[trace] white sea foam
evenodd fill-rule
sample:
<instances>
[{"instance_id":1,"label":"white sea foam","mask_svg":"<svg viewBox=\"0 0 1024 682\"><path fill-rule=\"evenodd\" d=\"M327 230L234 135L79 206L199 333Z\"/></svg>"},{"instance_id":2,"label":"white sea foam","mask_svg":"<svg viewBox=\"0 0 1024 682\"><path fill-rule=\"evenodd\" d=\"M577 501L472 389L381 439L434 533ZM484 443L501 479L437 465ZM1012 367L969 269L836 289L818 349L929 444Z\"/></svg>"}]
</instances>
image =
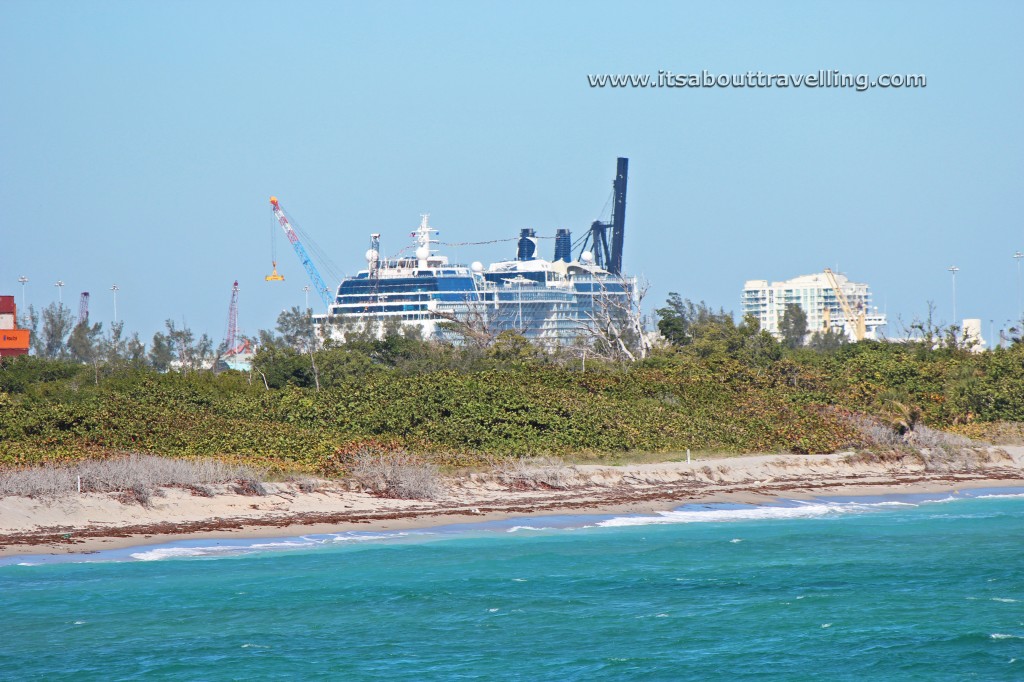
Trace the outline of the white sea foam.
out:
<instances>
[{"instance_id":1,"label":"white sea foam","mask_svg":"<svg viewBox=\"0 0 1024 682\"><path fill-rule=\"evenodd\" d=\"M889 500L875 502L831 501L797 501L784 506L753 506L730 509L686 509L663 512L659 512L655 515L618 517L598 522L596 526L611 527L688 523L745 521L756 520L815 518L853 514L861 514L893 507L916 507L926 504L946 503L964 499L960 497L949 496L917 503ZM741 542L738 538L730 542Z\"/></svg>"},{"instance_id":2,"label":"white sea foam","mask_svg":"<svg viewBox=\"0 0 1024 682\"><path fill-rule=\"evenodd\" d=\"M555 529L548 527L537 527L522 525L518 525L512 527L507 530L508 533L511 533L523 531L549 531Z\"/></svg>"},{"instance_id":3,"label":"white sea foam","mask_svg":"<svg viewBox=\"0 0 1024 682\"><path fill-rule=\"evenodd\" d=\"M1024 639L1024 636L1010 634L998 633L990 634L990 638L995 640L1012 639Z\"/></svg>"},{"instance_id":4,"label":"white sea foam","mask_svg":"<svg viewBox=\"0 0 1024 682\"><path fill-rule=\"evenodd\" d=\"M293 548L308 547L317 544L322 544L311 540L307 541L286 541L266 543L258 543L247 546L252 549L266 549L289 548Z\"/></svg>"},{"instance_id":5,"label":"white sea foam","mask_svg":"<svg viewBox=\"0 0 1024 682\"><path fill-rule=\"evenodd\" d=\"M785 506L754 506L735 509L679 510L660 512L653 516L636 516L618 517L596 523L598 526L607 527L638 526L662 524L744 521L753 520L804 518L813 518L844 514L866 512L872 505L852 503L814 502Z\"/></svg>"},{"instance_id":6,"label":"white sea foam","mask_svg":"<svg viewBox=\"0 0 1024 682\"><path fill-rule=\"evenodd\" d=\"M130 558L141 561L154 561L179 558L205 558L235 555L269 551L305 549L332 544L369 542L393 539L410 535L405 532L375 534L363 533L346 533L330 535L319 538L309 536L241 545L236 544L217 546L189 547L161 547L130 554Z\"/></svg>"},{"instance_id":7,"label":"white sea foam","mask_svg":"<svg viewBox=\"0 0 1024 682\"><path fill-rule=\"evenodd\" d=\"M386 540L407 536L411 534L407 532L393 532L395 533L377 534L342 534L332 535L329 541L333 543L358 542L366 542Z\"/></svg>"},{"instance_id":8,"label":"white sea foam","mask_svg":"<svg viewBox=\"0 0 1024 682\"><path fill-rule=\"evenodd\" d=\"M821 629L826 629L831 627L832 625L832 623L824 623L822 624L821 625Z\"/></svg>"},{"instance_id":9,"label":"white sea foam","mask_svg":"<svg viewBox=\"0 0 1024 682\"><path fill-rule=\"evenodd\" d=\"M308 542L283 541L279 542L257 543L249 545L229 545L190 547L158 547L150 550L130 554L131 558L141 561L155 561L179 558L205 558L243 554L262 551L281 549L295 549L313 546L320 543Z\"/></svg>"},{"instance_id":10,"label":"white sea foam","mask_svg":"<svg viewBox=\"0 0 1024 682\"><path fill-rule=\"evenodd\" d=\"M1024 493L1010 494L994 494L978 495L976 499L1015 499L1024 498Z\"/></svg>"},{"instance_id":11,"label":"white sea foam","mask_svg":"<svg viewBox=\"0 0 1024 682\"><path fill-rule=\"evenodd\" d=\"M237 548L215 547L198 547L194 548L174 547L162 547L143 552L131 553L131 558L141 561L155 561L173 558L200 557L224 552L224 550Z\"/></svg>"},{"instance_id":12,"label":"white sea foam","mask_svg":"<svg viewBox=\"0 0 1024 682\"><path fill-rule=\"evenodd\" d=\"M82 625L86 623L86 621L78 620L73 622L74 625Z\"/></svg>"},{"instance_id":13,"label":"white sea foam","mask_svg":"<svg viewBox=\"0 0 1024 682\"><path fill-rule=\"evenodd\" d=\"M992 598L991 600L993 601L1007 603L1016 603L1019 601L1018 600L1010 598Z\"/></svg>"},{"instance_id":14,"label":"white sea foam","mask_svg":"<svg viewBox=\"0 0 1024 682\"><path fill-rule=\"evenodd\" d=\"M735 538L730 540L730 543L740 543L744 540L737 538Z\"/></svg>"}]
</instances>

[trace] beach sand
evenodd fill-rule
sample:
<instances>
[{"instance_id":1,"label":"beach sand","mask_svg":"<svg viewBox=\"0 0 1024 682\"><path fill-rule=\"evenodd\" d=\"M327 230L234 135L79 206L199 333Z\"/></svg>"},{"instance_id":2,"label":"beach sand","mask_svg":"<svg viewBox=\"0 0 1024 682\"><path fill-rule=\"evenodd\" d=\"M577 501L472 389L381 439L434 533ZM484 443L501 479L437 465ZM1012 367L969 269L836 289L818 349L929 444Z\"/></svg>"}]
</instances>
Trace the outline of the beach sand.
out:
<instances>
[{"instance_id":1,"label":"beach sand","mask_svg":"<svg viewBox=\"0 0 1024 682\"><path fill-rule=\"evenodd\" d=\"M224 490L209 498L181 488L161 489L148 506L121 501L116 494L87 493L59 499L8 497L0 499L0 556L83 553L191 539L292 537L300 535L351 531L396 530L554 514L622 514L664 511L687 503L766 503L779 498L798 499L820 496L849 496L924 493L988 487L1024 487L1024 447L988 448L988 462L949 466L939 471L910 456L888 461L871 461L844 453L825 455L765 455L701 458L696 460L618 466L576 465L565 473L565 488L521 482L511 486L495 474L477 473L448 478L444 497L433 501L387 499L336 482L322 481L315 492L301 492L296 483L267 483L268 495L242 495Z\"/></svg>"}]
</instances>

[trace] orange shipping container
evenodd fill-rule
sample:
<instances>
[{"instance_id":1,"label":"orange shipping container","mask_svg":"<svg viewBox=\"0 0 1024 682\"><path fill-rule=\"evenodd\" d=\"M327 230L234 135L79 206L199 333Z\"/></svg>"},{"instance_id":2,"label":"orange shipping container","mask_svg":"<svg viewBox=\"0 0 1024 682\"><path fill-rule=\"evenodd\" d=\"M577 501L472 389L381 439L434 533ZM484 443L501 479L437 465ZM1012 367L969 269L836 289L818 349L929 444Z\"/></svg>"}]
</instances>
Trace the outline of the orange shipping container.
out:
<instances>
[{"instance_id":1,"label":"orange shipping container","mask_svg":"<svg viewBox=\"0 0 1024 682\"><path fill-rule=\"evenodd\" d=\"M6 330L0 331L0 356L10 356L27 354L30 343L30 330L16 329L14 330Z\"/></svg>"}]
</instances>

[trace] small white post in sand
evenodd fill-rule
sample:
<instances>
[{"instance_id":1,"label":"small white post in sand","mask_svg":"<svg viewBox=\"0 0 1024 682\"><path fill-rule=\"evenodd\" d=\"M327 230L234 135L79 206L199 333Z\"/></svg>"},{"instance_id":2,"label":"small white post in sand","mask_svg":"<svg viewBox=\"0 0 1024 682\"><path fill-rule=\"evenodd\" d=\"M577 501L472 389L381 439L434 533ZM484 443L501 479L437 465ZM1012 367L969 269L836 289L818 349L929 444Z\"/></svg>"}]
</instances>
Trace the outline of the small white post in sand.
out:
<instances>
[{"instance_id":1,"label":"small white post in sand","mask_svg":"<svg viewBox=\"0 0 1024 682\"><path fill-rule=\"evenodd\" d=\"M78 494L81 494L82 490L81 489L81 479L80 475L78 476L77 477L77 484Z\"/></svg>"},{"instance_id":2,"label":"small white post in sand","mask_svg":"<svg viewBox=\"0 0 1024 682\"><path fill-rule=\"evenodd\" d=\"M691 461L691 456L690 449L687 449L686 451L687 463L690 463Z\"/></svg>"}]
</instances>

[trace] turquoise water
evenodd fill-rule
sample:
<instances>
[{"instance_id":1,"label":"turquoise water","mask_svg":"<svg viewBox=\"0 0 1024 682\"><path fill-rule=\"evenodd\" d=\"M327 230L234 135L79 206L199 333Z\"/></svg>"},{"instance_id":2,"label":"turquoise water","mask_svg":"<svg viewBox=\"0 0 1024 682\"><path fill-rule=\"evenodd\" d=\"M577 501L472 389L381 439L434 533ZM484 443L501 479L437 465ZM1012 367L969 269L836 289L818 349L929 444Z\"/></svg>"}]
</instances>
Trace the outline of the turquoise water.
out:
<instances>
[{"instance_id":1,"label":"turquoise water","mask_svg":"<svg viewBox=\"0 0 1024 682\"><path fill-rule=\"evenodd\" d=\"M548 517L408 533L356 534L242 542L195 541L55 560L24 556L0 563L0 679L120 679L675 680L800 679L867 680L1024 680L1024 490L978 491L936 499L905 497L820 500L764 507L698 506L642 517Z\"/></svg>"}]
</instances>

